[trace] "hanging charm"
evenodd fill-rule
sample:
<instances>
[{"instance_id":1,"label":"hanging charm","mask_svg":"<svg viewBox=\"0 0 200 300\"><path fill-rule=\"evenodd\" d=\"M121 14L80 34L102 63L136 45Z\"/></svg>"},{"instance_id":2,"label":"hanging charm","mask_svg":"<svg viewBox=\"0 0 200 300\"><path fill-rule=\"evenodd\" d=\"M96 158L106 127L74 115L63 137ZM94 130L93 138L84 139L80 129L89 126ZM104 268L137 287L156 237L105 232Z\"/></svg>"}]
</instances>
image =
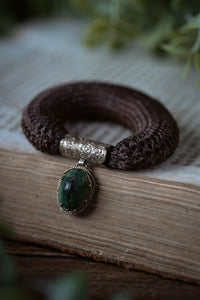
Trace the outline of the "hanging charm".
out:
<instances>
[{"instance_id":1,"label":"hanging charm","mask_svg":"<svg viewBox=\"0 0 200 300\"><path fill-rule=\"evenodd\" d=\"M94 179L92 175L88 170L84 160L80 159L76 166L67 170L63 173L61 178L58 183L57 194L58 203L60 207L60 209L69 214L76 214L80 212L85 209L88 205L93 196L95 188L95 183Z\"/></svg>"},{"instance_id":2,"label":"hanging charm","mask_svg":"<svg viewBox=\"0 0 200 300\"><path fill-rule=\"evenodd\" d=\"M63 173L61 178L58 183L57 194L58 203L61 209L65 212L69 214L76 214L80 212L86 208L93 196L95 188L95 183L94 179L92 175L88 170L85 161L95 164L103 164L105 161L107 152L107 148L111 146L110 145L79 137L73 136L67 134L60 142L60 147L59 145L60 153L64 156L74 158L81 158L76 166L67 170Z\"/></svg>"}]
</instances>

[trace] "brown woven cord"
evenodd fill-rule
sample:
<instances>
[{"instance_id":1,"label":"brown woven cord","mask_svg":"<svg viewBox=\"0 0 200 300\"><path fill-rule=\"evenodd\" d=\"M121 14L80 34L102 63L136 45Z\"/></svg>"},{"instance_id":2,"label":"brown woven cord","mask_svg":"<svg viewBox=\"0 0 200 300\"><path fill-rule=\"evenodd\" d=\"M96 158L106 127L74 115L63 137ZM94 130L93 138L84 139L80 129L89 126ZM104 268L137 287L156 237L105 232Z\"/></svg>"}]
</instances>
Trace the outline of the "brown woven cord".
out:
<instances>
[{"instance_id":1,"label":"brown woven cord","mask_svg":"<svg viewBox=\"0 0 200 300\"><path fill-rule=\"evenodd\" d=\"M43 152L47 152L51 154L55 154L59 153L59 142L67 133L63 125L66 120L85 119L101 119L117 121L130 128L134 134L122 140L115 145L109 148L105 164L108 167L126 170L132 170L149 167L160 163L168 158L174 151L178 144L179 131L176 123L172 116L160 102L142 93L131 88L112 84L93 82L79 82L75 83L66 84L46 90L35 97L25 109L23 113L22 126L25 135L35 148Z\"/></svg>"}]
</instances>

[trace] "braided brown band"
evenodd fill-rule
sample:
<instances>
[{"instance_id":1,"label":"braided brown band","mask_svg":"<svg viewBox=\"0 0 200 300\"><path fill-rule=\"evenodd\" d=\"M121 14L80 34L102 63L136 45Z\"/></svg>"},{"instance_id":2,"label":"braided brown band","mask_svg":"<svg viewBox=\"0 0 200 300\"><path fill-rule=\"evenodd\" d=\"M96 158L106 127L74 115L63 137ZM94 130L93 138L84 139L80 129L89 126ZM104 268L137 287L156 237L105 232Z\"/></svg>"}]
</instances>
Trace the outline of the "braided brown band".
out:
<instances>
[{"instance_id":1,"label":"braided brown band","mask_svg":"<svg viewBox=\"0 0 200 300\"><path fill-rule=\"evenodd\" d=\"M23 113L22 126L24 133L28 139L38 150L52 154L59 153L59 145L60 141L67 133L63 125L66 120L85 119L101 119L117 121L130 128L133 134L108 149L105 165L108 167L127 170L131 170L149 167L157 164L167 159L173 153L177 146L179 133L178 126L173 118L163 105L156 100L136 90L122 86L110 84L93 82L80 82L76 83L66 84L57 87L48 89L36 96L26 108Z\"/></svg>"}]
</instances>

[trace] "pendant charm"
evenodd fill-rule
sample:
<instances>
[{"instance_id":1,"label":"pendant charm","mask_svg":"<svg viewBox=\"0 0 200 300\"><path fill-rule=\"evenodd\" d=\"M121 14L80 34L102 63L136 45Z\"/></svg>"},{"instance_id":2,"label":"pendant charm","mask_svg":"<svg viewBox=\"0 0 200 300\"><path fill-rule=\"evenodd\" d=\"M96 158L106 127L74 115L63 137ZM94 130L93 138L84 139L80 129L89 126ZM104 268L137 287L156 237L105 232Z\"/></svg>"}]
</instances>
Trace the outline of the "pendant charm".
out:
<instances>
[{"instance_id":1,"label":"pendant charm","mask_svg":"<svg viewBox=\"0 0 200 300\"><path fill-rule=\"evenodd\" d=\"M94 179L92 175L88 170L84 160L80 159L76 166L66 170L62 175L58 183L57 194L57 198L60 209L69 214L77 214L86 208L93 196L95 187L95 183Z\"/></svg>"}]
</instances>

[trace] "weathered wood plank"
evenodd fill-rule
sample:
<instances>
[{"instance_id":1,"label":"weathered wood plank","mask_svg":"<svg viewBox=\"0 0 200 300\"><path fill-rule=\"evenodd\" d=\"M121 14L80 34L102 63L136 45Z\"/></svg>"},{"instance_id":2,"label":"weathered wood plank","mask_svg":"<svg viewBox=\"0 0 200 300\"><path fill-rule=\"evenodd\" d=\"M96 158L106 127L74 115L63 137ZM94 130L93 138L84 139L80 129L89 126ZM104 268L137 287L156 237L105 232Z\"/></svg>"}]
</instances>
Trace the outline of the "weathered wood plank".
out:
<instances>
[{"instance_id":1,"label":"weathered wood plank","mask_svg":"<svg viewBox=\"0 0 200 300\"><path fill-rule=\"evenodd\" d=\"M129 291L132 296L136 299L162 299L191 300L189 299L198 300L200 297L200 286L179 281L175 281L158 276L135 270L127 270L116 266L112 264L108 264L94 261L82 258L80 256L68 255L64 257L62 252L45 247L40 247L35 245L10 241L6 241L8 251L14 254L14 257L17 262L20 275L19 279L22 285L27 289L37 293L38 282L48 283L53 279L66 273L67 274L72 271L77 270L84 272L89 276L89 293L92 299L107 299L117 293L125 291Z\"/></svg>"},{"instance_id":2,"label":"weathered wood plank","mask_svg":"<svg viewBox=\"0 0 200 300\"><path fill-rule=\"evenodd\" d=\"M135 268L166 276L199 282L200 276L200 221L199 217L200 203L200 190L197 186L147 178L130 173L110 170L98 167L94 168L94 173L97 180L98 193L88 212L79 217L68 216L59 210L56 199L56 192L57 180L65 168L73 166L74 161L48 155L41 155L10 152L0 150L1 198L3 202L1 206L1 213L12 225L17 233L20 240L29 241L51 246L60 250L78 254L98 260L113 262L128 268Z\"/></svg>"}]
</instances>

